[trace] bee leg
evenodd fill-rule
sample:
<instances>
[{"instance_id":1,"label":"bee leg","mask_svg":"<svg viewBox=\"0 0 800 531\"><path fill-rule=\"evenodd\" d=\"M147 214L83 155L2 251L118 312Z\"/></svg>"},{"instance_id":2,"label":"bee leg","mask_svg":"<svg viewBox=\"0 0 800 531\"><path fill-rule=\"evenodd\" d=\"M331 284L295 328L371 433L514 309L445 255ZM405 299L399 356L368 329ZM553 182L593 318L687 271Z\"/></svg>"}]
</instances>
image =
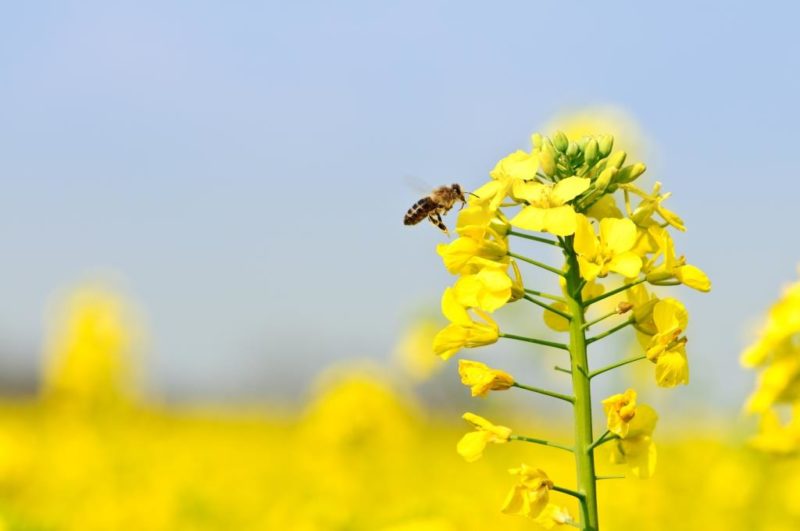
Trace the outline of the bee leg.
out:
<instances>
[{"instance_id":1,"label":"bee leg","mask_svg":"<svg viewBox=\"0 0 800 531\"><path fill-rule=\"evenodd\" d=\"M449 232L447 228L444 224L440 214L438 212L430 214L428 219L443 232L449 236Z\"/></svg>"}]
</instances>

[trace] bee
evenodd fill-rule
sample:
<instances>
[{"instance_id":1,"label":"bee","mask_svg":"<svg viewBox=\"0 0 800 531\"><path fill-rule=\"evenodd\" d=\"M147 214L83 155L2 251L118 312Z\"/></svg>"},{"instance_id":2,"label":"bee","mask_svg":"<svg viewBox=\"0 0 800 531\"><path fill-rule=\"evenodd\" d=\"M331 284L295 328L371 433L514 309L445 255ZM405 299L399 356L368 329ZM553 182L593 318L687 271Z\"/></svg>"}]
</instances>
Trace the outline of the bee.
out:
<instances>
[{"instance_id":1,"label":"bee","mask_svg":"<svg viewBox=\"0 0 800 531\"><path fill-rule=\"evenodd\" d=\"M453 184L449 186L441 186L436 188L427 196L419 200L409 209L405 215L404 220L404 225L413 225L417 224L426 218L433 224L446 234L449 234L448 230L442 220L442 215L446 214L454 205L459 200L462 208L466 202L465 196L459 184Z\"/></svg>"}]
</instances>

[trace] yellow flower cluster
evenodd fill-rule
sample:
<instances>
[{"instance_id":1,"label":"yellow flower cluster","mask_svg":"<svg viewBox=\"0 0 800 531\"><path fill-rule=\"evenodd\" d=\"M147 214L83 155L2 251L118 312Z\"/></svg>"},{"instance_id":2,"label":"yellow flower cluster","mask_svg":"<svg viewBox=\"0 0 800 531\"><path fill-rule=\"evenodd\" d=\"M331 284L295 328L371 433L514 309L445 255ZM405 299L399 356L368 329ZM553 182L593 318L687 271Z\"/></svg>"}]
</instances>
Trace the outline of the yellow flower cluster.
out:
<instances>
[{"instance_id":1,"label":"yellow flower cluster","mask_svg":"<svg viewBox=\"0 0 800 531\"><path fill-rule=\"evenodd\" d=\"M762 369L756 387L746 405L746 410L761 415L759 434L753 440L755 445L765 450L777 453L792 453L800 449L800 282L796 282L785 289L783 295L769 310L766 321L757 340L744 351L741 361L745 367ZM787 409L788 418L781 419L781 409Z\"/></svg>"},{"instance_id":2,"label":"yellow flower cluster","mask_svg":"<svg viewBox=\"0 0 800 531\"><path fill-rule=\"evenodd\" d=\"M499 161L490 174L491 180L473 191L466 208L460 212L456 226L459 238L436 248L447 270L459 278L442 296L442 312L450 322L433 340L434 352L446 360L464 348L487 346L503 337L567 351L573 388L572 396L519 383L510 374L475 361L461 360L458 367L463 384L470 387L472 396L484 397L490 392L516 387L573 403L576 417L575 446L563 446L544 440L520 435L469 412L463 417L476 428L459 441L456 451L470 463L480 459L487 444L520 441L558 447L574 454L578 471L578 491L552 484L543 471L525 465L511 471L520 478L502 511L537 519L547 514L549 524L572 521L561 509L548 503L551 488L582 500L581 528L596 529L598 525L593 449L605 444L612 446L612 463L626 464L634 476L644 478L653 475L657 453L651 437L658 417L652 407L636 404L636 393L632 389L603 401L608 419L608 432L595 440L591 424L591 378L644 358L655 364L655 380L660 387L673 387L690 381L686 350L688 313L683 304L673 297L660 298L645 287L683 285L706 293L712 286L706 274L676 253L670 230L686 231L684 220L664 205L670 196L657 181L649 192L633 184L647 169L642 163L626 164L627 153L614 149L614 138L606 134L572 139L558 131L551 139L533 134L531 151L515 151ZM570 334L564 343L502 332L491 314L511 301L527 300L543 309L545 325L557 332ZM642 355L594 370L589 365L586 346L632 325L643 350ZM559 277L560 294L532 289L523 283L518 263L535 266ZM560 267L548 265L538 257L525 256L511 249L510 240L536 242L560 250L564 260ZM593 304L618 294L610 312L590 317ZM590 328L628 313L624 321L588 338ZM615 287L605 284L610 276L620 283Z\"/></svg>"}]
</instances>

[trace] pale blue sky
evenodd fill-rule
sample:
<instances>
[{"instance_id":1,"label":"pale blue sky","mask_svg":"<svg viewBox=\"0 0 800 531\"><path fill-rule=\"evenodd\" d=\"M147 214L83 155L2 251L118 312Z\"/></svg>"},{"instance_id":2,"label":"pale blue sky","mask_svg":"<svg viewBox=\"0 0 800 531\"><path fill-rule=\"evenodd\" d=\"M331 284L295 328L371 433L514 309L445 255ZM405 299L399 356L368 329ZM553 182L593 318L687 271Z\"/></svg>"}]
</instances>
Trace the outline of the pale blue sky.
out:
<instances>
[{"instance_id":1,"label":"pale blue sky","mask_svg":"<svg viewBox=\"0 0 800 531\"><path fill-rule=\"evenodd\" d=\"M436 184L458 181L471 188L480 184L499 156L528 145L529 134L558 112L589 105L612 104L627 108L650 138L656 159L647 162L674 195L672 202L691 230L678 241L681 249L712 276L716 286L711 296L686 295L692 316L690 352L695 386L720 403L740 401L752 378L735 365L748 328L785 283L794 279L800 256L797 207L800 190L800 87L796 6L791 3L599 2L519 3L449 2L52 2L4 2L0 9L0 235L4 257L0 287L0 345L18 358L32 359L40 348L43 309L50 295L100 269L117 270L148 315L153 336L155 380L162 390L281 396L293 385L305 387L319 367L343 357L386 357L403 322L418 308L437 307L440 290L449 282L432 248L442 237L433 230L408 230L399 220L417 194L405 182L408 175Z\"/></svg>"}]
</instances>

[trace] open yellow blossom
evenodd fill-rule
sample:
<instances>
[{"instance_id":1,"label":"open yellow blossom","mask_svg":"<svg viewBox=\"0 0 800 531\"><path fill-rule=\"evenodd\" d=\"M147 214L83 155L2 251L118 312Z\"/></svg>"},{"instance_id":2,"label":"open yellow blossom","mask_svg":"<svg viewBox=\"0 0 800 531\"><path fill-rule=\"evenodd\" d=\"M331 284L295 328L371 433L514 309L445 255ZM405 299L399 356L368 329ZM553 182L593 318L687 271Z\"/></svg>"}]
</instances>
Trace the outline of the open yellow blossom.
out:
<instances>
[{"instance_id":1,"label":"open yellow blossom","mask_svg":"<svg viewBox=\"0 0 800 531\"><path fill-rule=\"evenodd\" d=\"M448 359L462 348L472 348L495 343L499 337L499 328L496 322L487 314L478 309L474 309L475 313L481 318L483 322L473 320L464 306L459 303L452 288L447 288L443 295L441 304L443 314L452 322L435 336L433 346L435 353L444 359Z\"/></svg>"},{"instance_id":2,"label":"open yellow blossom","mask_svg":"<svg viewBox=\"0 0 800 531\"><path fill-rule=\"evenodd\" d=\"M511 299L513 282L506 272L507 265L498 263L494 263L483 268L476 273L462 276L456 283L453 288L457 300L462 306L480 309L491 313L505 304Z\"/></svg>"},{"instance_id":3,"label":"open yellow blossom","mask_svg":"<svg viewBox=\"0 0 800 531\"><path fill-rule=\"evenodd\" d=\"M509 493L501 510L503 513L535 518L541 514L549 503L549 491L553 488L553 483L544 471L530 467L523 463L519 468L510 469L508 473L518 476L518 482Z\"/></svg>"},{"instance_id":4,"label":"open yellow blossom","mask_svg":"<svg viewBox=\"0 0 800 531\"><path fill-rule=\"evenodd\" d=\"M567 203L588 189L590 185L590 179L578 177L568 177L553 185L535 182L527 183L519 187L518 193L529 205L525 207L510 221L511 225L528 230L548 232L560 236L572 235L576 229L576 213L573 206Z\"/></svg>"},{"instance_id":5,"label":"open yellow blossom","mask_svg":"<svg viewBox=\"0 0 800 531\"><path fill-rule=\"evenodd\" d=\"M535 178L539 165L539 159L536 152L530 153L519 150L501 159L490 173L492 180L475 190L474 195L470 199L470 204L485 206L491 211L496 211L507 196L516 196L515 192L524 182Z\"/></svg>"},{"instance_id":6,"label":"open yellow blossom","mask_svg":"<svg viewBox=\"0 0 800 531\"><path fill-rule=\"evenodd\" d=\"M624 184L619 187L626 191L637 195L643 199L634 211L631 208L628 194L626 192L626 206L630 217L638 226L645 227L660 223L652 219L653 214L658 214L663 220L663 221L681 231L687 231L683 221L678 215L662 206L662 202L670 197L672 193L660 194L661 187L661 183L657 181L654 185L652 193L648 193L631 184Z\"/></svg>"},{"instance_id":7,"label":"open yellow blossom","mask_svg":"<svg viewBox=\"0 0 800 531\"><path fill-rule=\"evenodd\" d=\"M462 383L471 388L471 395L474 397L484 397L492 390L505 390L509 388L514 384L514 380L512 376L504 371L490 368L485 364L480 362L463 359L459 361L459 373Z\"/></svg>"},{"instance_id":8,"label":"open yellow blossom","mask_svg":"<svg viewBox=\"0 0 800 531\"><path fill-rule=\"evenodd\" d=\"M575 232L574 248L577 253L581 276L588 281L605 276L611 271L619 273L628 278L635 277L640 271L642 264L640 257L631 251L636 239L636 226L628 219L621 219L607 218L600 221L599 239L595 234L590 222L587 217L579 214L577 218L577 228Z\"/></svg>"},{"instance_id":9,"label":"open yellow blossom","mask_svg":"<svg viewBox=\"0 0 800 531\"><path fill-rule=\"evenodd\" d=\"M688 313L684 305L675 298L667 298L657 302L653 308L653 321L657 332L651 337L646 349L647 358L654 361L665 352L677 346L683 333L688 325Z\"/></svg>"},{"instance_id":10,"label":"open yellow blossom","mask_svg":"<svg viewBox=\"0 0 800 531\"><path fill-rule=\"evenodd\" d=\"M478 241L487 238L496 241L502 240L505 236L510 228L507 221L500 212L495 212L491 211L485 206L471 204L459 212L456 225L456 232L463 237L468 237Z\"/></svg>"},{"instance_id":11,"label":"open yellow blossom","mask_svg":"<svg viewBox=\"0 0 800 531\"><path fill-rule=\"evenodd\" d=\"M683 384L687 384L689 380L689 367L685 349L686 339L682 335L688 324L688 313L681 302L673 298L659 300L653 307L652 316L655 333L651 336L640 336L640 340L644 345L646 354L649 360L656 364L656 383L662 387L672 387Z\"/></svg>"},{"instance_id":12,"label":"open yellow blossom","mask_svg":"<svg viewBox=\"0 0 800 531\"><path fill-rule=\"evenodd\" d=\"M507 245L504 240L476 239L469 237L460 237L448 244L437 244L437 252L442 258L445 266L451 274L468 274L475 273L484 267L493 265L499 262L507 263Z\"/></svg>"},{"instance_id":13,"label":"open yellow blossom","mask_svg":"<svg viewBox=\"0 0 800 531\"><path fill-rule=\"evenodd\" d=\"M648 282L657 284L670 281L674 279L687 286L702 292L708 292L711 288L711 282L707 275L700 268L686 263L685 256L675 257L674 243L667 230L659 226L653 226L647 229L649 236L658 248L656 254L644 264L643 269L646 273ZM663 254L663 259L659 265L654 265L655 261Z\"/></svg>"},{"instance_id":14,"label":"open yellow blossom","mask_svg":"<svg viewBox=\"0 0 800 531\"><path fill-rule=\"evenodd\" d=\"M609 431L623 438L628 434L629 424L636 414L636 391L632 389L628 389L622 394L613 395L607 398L602 402L607 418L607 427Z\"/></svg>"},{"instance_id":15,"label":"open yellow blossom","mask_svg":"<svg viewBox=\"0 0 800 531\"><path fill-rule=\"evenodd\" d=\"M644 285L638 284L628 289L626 293L627 299L633 306L633 312L634 326L637 331L647 336L653 336L658 332L653 317L653 309L660 299L654 294L649 292ZM649 343L649 337L645 338Z\"/></svg>"},{"instance_id":16,"label":"open yellow blossom","mask_svg":"<svg viewBox=\"0 0 800 531\"><path fill-rule=\"evenodd\" d=\"M652 435L658 419L656 412L649 406L643 404L638 406L636 415L630 422L627 435L623 438L612 441L613 448L611 455L611 462L615 464L627 464L631 473L637 478L644 479L651 477L655 470L657 457L656 446L652 439Z\"/></svg>"},{"instance_id":17,"label":"open yellow blossom","mask_svg":"<svg viewBox=\"0 0 800 531\"><path fill-rule=\"evenodd\" d=\"M457 444L457 453L463 457L467 462L474 462L481 458L487 444L491 443L495 443L499 444L508 442L512 432L511 428L495 425L481 417L472 413L467 412L461 417L465 420L470 423L475 427L476 431L468 433L461 438Z\"/></svg>"}]
</instances>

